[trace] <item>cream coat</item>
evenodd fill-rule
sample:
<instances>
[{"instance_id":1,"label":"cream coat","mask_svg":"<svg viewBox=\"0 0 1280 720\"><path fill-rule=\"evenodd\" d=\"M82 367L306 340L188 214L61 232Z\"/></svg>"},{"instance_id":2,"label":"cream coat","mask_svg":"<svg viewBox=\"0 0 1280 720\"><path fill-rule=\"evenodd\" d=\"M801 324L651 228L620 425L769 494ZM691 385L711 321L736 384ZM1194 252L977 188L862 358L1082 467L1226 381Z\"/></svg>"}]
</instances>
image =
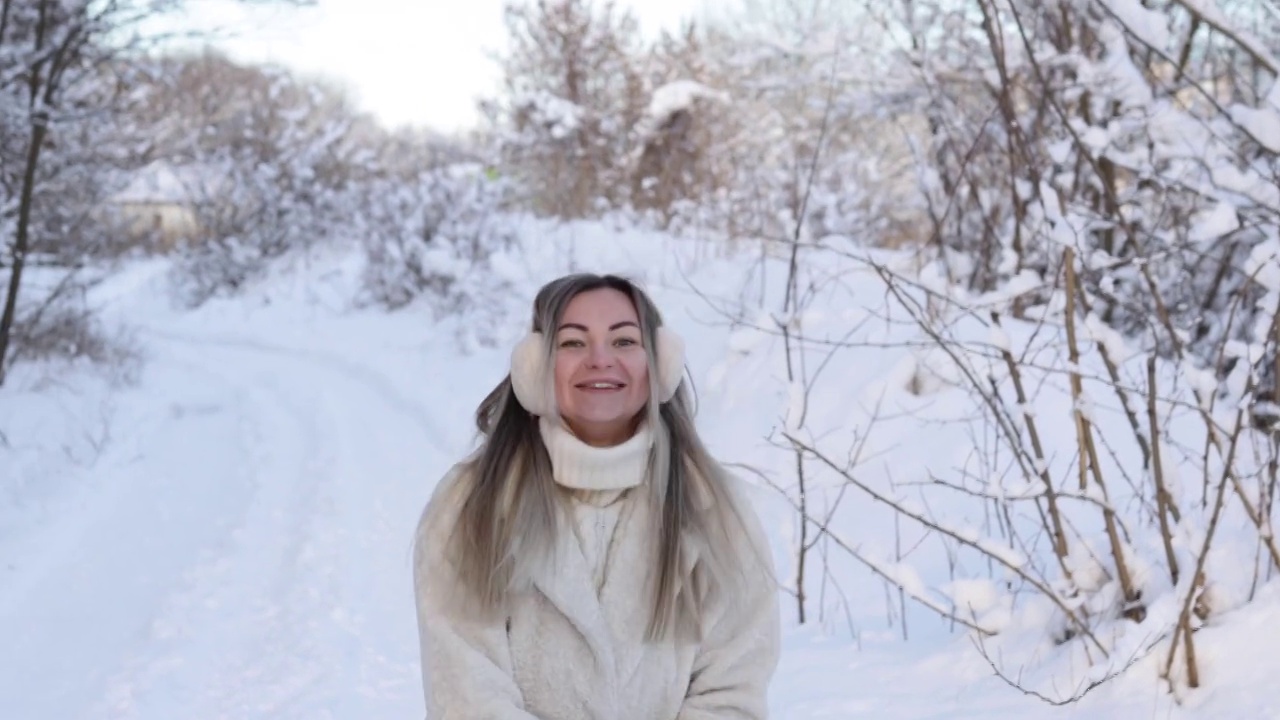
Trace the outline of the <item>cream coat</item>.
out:
<instances>
[{"instance_id":1,"label":"cream coat","mask_svg":"<svg viewBox=\"0 0 1280 720\"><path fill-rule=\"evenodd\" d=\"M536 591L516 602L506 622L482 623L449 612L448 597L457 584L449 562L442 551L459 503L460 474L454 470L440 485L424 513L415 553L415 580L427 717L434 720L750 720L767 718L767 687L779 655L779 613L775 583L764 577L744 596L711 606L703 644L646 643L643 638L649 614L649 597L643 582L652 501L642 487L626 492L599 593L580 545L572 532L560 532L554 575L536 580ZM748 514L749 541L768 548L756 516Z\"/></svg>"}]
</instances>

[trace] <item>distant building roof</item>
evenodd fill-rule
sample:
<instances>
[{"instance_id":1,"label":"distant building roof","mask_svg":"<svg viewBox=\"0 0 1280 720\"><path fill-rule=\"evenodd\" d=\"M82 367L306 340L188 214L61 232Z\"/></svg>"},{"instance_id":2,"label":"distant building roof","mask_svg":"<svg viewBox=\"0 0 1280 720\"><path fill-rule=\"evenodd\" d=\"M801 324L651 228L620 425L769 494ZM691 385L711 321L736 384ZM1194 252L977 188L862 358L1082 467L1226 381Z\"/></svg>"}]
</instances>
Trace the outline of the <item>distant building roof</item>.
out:
<instances>
[{"instance_id":1,"label":"distant building roof","mask_svg":"<svg viewBox=\"0 0 1280 720\"><path fill-rule=\"evenodd\" d=\"M207 166L195 165L173 165L164 161L156 161L137 171L123 190L112 197L115 203L182 204L192 204L201 202L218 193L227 181L226 176L215 172Z\"/></svg>"}]
</instances>

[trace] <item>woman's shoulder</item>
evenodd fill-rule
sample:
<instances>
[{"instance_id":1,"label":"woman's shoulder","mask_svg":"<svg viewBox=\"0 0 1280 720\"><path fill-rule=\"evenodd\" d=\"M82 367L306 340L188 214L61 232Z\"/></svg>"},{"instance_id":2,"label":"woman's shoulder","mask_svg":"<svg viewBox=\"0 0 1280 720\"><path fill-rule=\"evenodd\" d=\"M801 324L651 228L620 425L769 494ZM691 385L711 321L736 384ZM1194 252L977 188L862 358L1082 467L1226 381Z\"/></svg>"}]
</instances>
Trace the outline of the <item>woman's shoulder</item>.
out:
<instances>
[{"instance_id":1,"label":"woman's shoulder","mask_svg":"<svg viewBox=\"0 0 1280 720\"><path fill-rule=\"evenodd\" d=\"M707 498L713 502L726 502L735 512L751 516L755 515L754 504L752 496L757 488L749 483L731 468L727 467L720 461L714 459L710 474L711 478L704 478L702 482L710 484L714 483L714 499Z\"/></svg>"},{"instance_id":2,"label":"woman's shoulder","mask_svg":"<svg viewBox=\"0 0 1280 720\"><path fill-rule=\"evenodd\" d=\"M438 540L451 534L454 523L465 499L471 476L471 457L453 465L447 470L436 484L420 515L417 532L418 541Z\"/></svg>"},{"instance_id":3,"label":"woman's shoulder","mask_svg":"<svg viewBox=\"0 0 1280 720\"><path fill-rule=\"evenodd\" d=\"M746 536L741 539L761 548L768 546L767 534L757 504L761 487L750 482L734 471L721 465L720 469L721 489L725 494L725 499L732 509L733 514L737 517L739 532Z\"/></svg>"},{"instance_id":4,"label":"woman's shoulder","mask_svg":"<svg viewBox=\"0 0 1280 720\"><path fill-rule=\"evenodd\" d=\"M457 499L461 493L469 483L470 471L473 465L472 458L467 458L452 465L442 476L433 490L427 506L446 504Z\"/></svg>"}]
</instances>

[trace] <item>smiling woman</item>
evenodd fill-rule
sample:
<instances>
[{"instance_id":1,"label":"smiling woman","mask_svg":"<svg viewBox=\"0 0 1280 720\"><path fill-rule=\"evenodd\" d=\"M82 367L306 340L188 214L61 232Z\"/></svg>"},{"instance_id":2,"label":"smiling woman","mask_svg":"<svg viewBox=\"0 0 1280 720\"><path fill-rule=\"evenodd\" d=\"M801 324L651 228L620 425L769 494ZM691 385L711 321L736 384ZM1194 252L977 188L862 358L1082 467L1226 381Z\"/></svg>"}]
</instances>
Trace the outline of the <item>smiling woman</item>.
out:
<instances>
[{"instance_id":1,"label":"smiling woman","mask_svg":"<svg viewBox=\"0 0 1280 720\"><path fill-rule=\"evenodd\" d=\"M767 688L778 659L780 622L771 557L761 527L735 480L709 455L695 429L682 379L683 346L644 291L624 278L583 274L564 277L547 284L535 297L532 331L513 351L511 371L476 410L482 446L442 481L422 516L415 543L415 586L428 717L702 720L767 717Z\"/></svg>"},{"instance_id":2,"label":"smiling woman","mask_svg":"<svg viewBox=\"0 0 1280 720\"><path fill-rule=\"evenodd\" d=\"M569 302L556 332L554 372L556 399L561 418L577 438L593 446L616 445L633 435L641 418L640 411L649 398L649 378L646 354L640 338L642 333L635 308L627 294L612 288L603 288L580 293Z\"/></svg>"}]
</instances>

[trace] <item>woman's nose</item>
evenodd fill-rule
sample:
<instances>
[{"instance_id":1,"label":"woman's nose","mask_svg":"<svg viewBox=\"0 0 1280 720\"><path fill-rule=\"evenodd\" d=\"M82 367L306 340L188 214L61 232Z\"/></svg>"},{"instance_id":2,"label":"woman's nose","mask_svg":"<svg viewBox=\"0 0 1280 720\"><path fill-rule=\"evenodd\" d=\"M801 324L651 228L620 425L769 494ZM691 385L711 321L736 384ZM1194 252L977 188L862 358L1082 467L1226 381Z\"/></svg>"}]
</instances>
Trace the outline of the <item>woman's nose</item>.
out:
<instances>
[{"instance_id":1,"label":"woman's nose","mask_svg":"<svg viewBox=\"0 0 1280 720\"><path fill-rule=\"evenodd\" d=\"M613 359L613 354L612 350L607 343L594 343L589 346L588 363L593 367L607 367L612 365Z\"/></svg>"}]
</instances>

